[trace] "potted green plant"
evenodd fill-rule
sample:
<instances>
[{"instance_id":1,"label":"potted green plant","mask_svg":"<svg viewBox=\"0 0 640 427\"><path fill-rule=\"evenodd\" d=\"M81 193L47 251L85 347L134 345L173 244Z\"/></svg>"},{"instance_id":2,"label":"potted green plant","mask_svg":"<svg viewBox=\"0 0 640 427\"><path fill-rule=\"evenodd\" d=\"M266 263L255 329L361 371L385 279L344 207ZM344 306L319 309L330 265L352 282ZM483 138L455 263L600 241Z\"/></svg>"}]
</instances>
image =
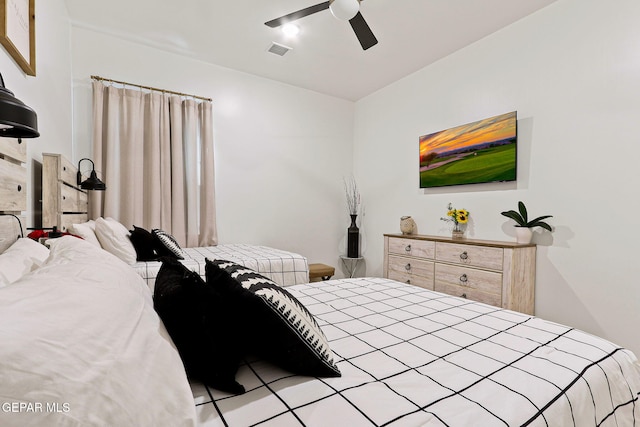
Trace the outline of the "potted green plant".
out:
<instances>
[{"instance_id":1,"label":"potted green plant","mask_svg":"<svg viewBox=\"0 0 640 427\"><path fill-rule=\"evenodd\" d=\"M532 236L532 228L536 227L540 227L552 232L552 227L543 220L553 217L550 215L544 215L531 220L528 219L528 213L526 207L522 201L518 201L518 211L512 210L501 212L501 215L512 219L517 223L516 228L516 237L518 243L530 243Z\"/></svg>"}]
</instances>

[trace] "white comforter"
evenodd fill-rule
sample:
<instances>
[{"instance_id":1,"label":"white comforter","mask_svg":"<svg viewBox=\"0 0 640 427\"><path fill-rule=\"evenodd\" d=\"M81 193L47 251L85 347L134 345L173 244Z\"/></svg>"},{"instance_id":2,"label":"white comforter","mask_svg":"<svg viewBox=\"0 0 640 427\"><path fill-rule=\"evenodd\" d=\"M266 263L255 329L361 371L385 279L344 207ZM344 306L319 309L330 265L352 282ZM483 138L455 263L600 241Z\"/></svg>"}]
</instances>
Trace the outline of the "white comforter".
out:
<instances>
[{"instance_id":1,"label":"white comforter","mask_svg":"<svg viewBox=\"0 0 640 427\"><path fill-rule=\"evenodd\" d=\"M189 426L194 424L195 412L192 394L179 355L154 310L151 295L143 280L128 266L104 251L73 237L58 238L48 259L43 266L14 283L0 290L0 426Z\"/></svg>"}]
</instances>

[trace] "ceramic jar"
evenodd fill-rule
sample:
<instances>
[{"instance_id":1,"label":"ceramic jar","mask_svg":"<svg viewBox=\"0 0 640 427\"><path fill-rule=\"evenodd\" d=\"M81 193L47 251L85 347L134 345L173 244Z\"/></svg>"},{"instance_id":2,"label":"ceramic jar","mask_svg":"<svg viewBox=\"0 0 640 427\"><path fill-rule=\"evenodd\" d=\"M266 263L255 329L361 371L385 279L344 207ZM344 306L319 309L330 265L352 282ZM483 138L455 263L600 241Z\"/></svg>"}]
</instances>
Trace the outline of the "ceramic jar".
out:
<instances>
[{"instance_id":1,"label":"ceramic jar","mask_svg":"<svg viewBox=\"0 0 640 427\"><path fill-rule=\"evenodd\" d=\"M415 234L417 227L415 222L412 218L411 216L402 216L400 222L400 229L402 233L406 235L411 234Z\"/></svg>"}]
</instances>

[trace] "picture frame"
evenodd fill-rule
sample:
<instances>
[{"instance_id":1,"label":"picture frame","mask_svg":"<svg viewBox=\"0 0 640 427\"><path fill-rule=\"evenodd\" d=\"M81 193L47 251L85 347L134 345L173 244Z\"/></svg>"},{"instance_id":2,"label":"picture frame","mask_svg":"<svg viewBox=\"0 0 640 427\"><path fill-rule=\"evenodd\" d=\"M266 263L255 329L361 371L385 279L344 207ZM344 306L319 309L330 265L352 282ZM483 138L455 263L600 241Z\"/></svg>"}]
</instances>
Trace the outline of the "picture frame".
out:
<instances>
[{"instance_id":1,"label":"picture frame","mask_svg":"<svg viewBox=\"0 0 640 427\"><path fill-rule=\"evenodd\" d=\"M509 182L517 180L517 110L447 129L420 136L419 141L419 166L420 188L426 188L498 182Z\"/></svg>"},{"instance_id":2,"label":"picture frame","mask_svg":"<svg viewBox=\"0 0 640 427\"><path fill-rule=\"evenodd\" d=\"M0 43L6 50L25 73L32 76L36 75L35 23L35 0L0 0Z\"/></svg>"}]
</instances>

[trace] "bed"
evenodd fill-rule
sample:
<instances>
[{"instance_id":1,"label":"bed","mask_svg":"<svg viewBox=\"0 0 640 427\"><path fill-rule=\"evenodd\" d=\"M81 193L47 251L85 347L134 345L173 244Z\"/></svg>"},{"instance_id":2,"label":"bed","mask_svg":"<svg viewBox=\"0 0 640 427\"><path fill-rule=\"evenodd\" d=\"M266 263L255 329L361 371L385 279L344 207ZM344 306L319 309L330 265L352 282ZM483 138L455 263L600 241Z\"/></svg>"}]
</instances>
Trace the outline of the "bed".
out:
<instances>
[{"instance_id":1,"label":"bed","mask_svg":"<svg viewBox=\"0 0 640 427\"><path fill-rule=\"evenodd\" d=\"M247 360L236 377L248 389L244 395L229 395L196 383L192 384L200 423L204 426L325 426L334 425L365 426L609 426L633 426L640 422L640 367L636 358L630 351L584 332L527 315L482 304L382 278L338 279L286 288L313 313L326 335L342 373L341 378L312 378L292 375L261 360Z\"/></svg>"},{"instance_id":2,"label":"bed","mask_svg":"<svg viewBox=\"0 0 640 427\"><path fill-rule=\"evenodd\" d=\"M193 426L195 417L193 399L178 352L153 308L151 296L143 280L118 259L102 250L74 237L59 239L60 247L51 251L40 243L24 237L24 218L21 213L27 210L26 183L26 142L2 138L0 146L0 426L39 426L142 425ZM147 399L152 390L155 399Z\"/></svg>"},{"instance_id":3,"label":"bed","mask_svg":"<svg viewBox=\"0 0 640 427\"><path fill-rule=\"evenodd\" d=\"M204 273L204 257L223 257L246 265L284 286L309 282L308 260L300 254L265 246L244 244L225 244L210 247L184 248L183 263L194 271ZM47 228L57 227L61 232L73 232L74 224L84 223L88 220L87 209L87 192L77 188L76 181L77 168L62 155L53 153L43 153L42 188L42 227ZM161 263L152 261L141 261L133 264L134 270L144 279L152 291Z\"/></svg>"},{"instance_id":4,"label":"bed","mask_svg":"<svg viewBox=\"0 0 640 427\"><path fill-rule=\"evenodd\" d=\"M143 280L121 261L107 252L77 238L68 236L55 240L49 255L36 257L35 252L50 250L28 238L17 240L0 258L22 243L23 264L33 263L21 277L9 283L0 283L0 419L1 426L90 426L94 425L141 426L192 426L194 422L194 406L185 371L172 341L154 310L151 295ZM15 250L10 255L15 259Z\"/></svg>"},{"instance_id":5,"label":"bed","mask_svg":"<svg viewBox=\"0 0 640 427\"><path fill-rule=\"evenodd\" d=\"M228 259L251 268L282 286L287 286L309 282L309 272L307 259L299 254L264 246L241 244L226 244L208 247L184 248L182 254L184 258L180 262L203 277L205 273L205 259ZM146 282L150 289L154 289L155 280L160 269L161 263L152 261L150 262L136 262L132 267Z\"/></svg>"}]
</instances>

